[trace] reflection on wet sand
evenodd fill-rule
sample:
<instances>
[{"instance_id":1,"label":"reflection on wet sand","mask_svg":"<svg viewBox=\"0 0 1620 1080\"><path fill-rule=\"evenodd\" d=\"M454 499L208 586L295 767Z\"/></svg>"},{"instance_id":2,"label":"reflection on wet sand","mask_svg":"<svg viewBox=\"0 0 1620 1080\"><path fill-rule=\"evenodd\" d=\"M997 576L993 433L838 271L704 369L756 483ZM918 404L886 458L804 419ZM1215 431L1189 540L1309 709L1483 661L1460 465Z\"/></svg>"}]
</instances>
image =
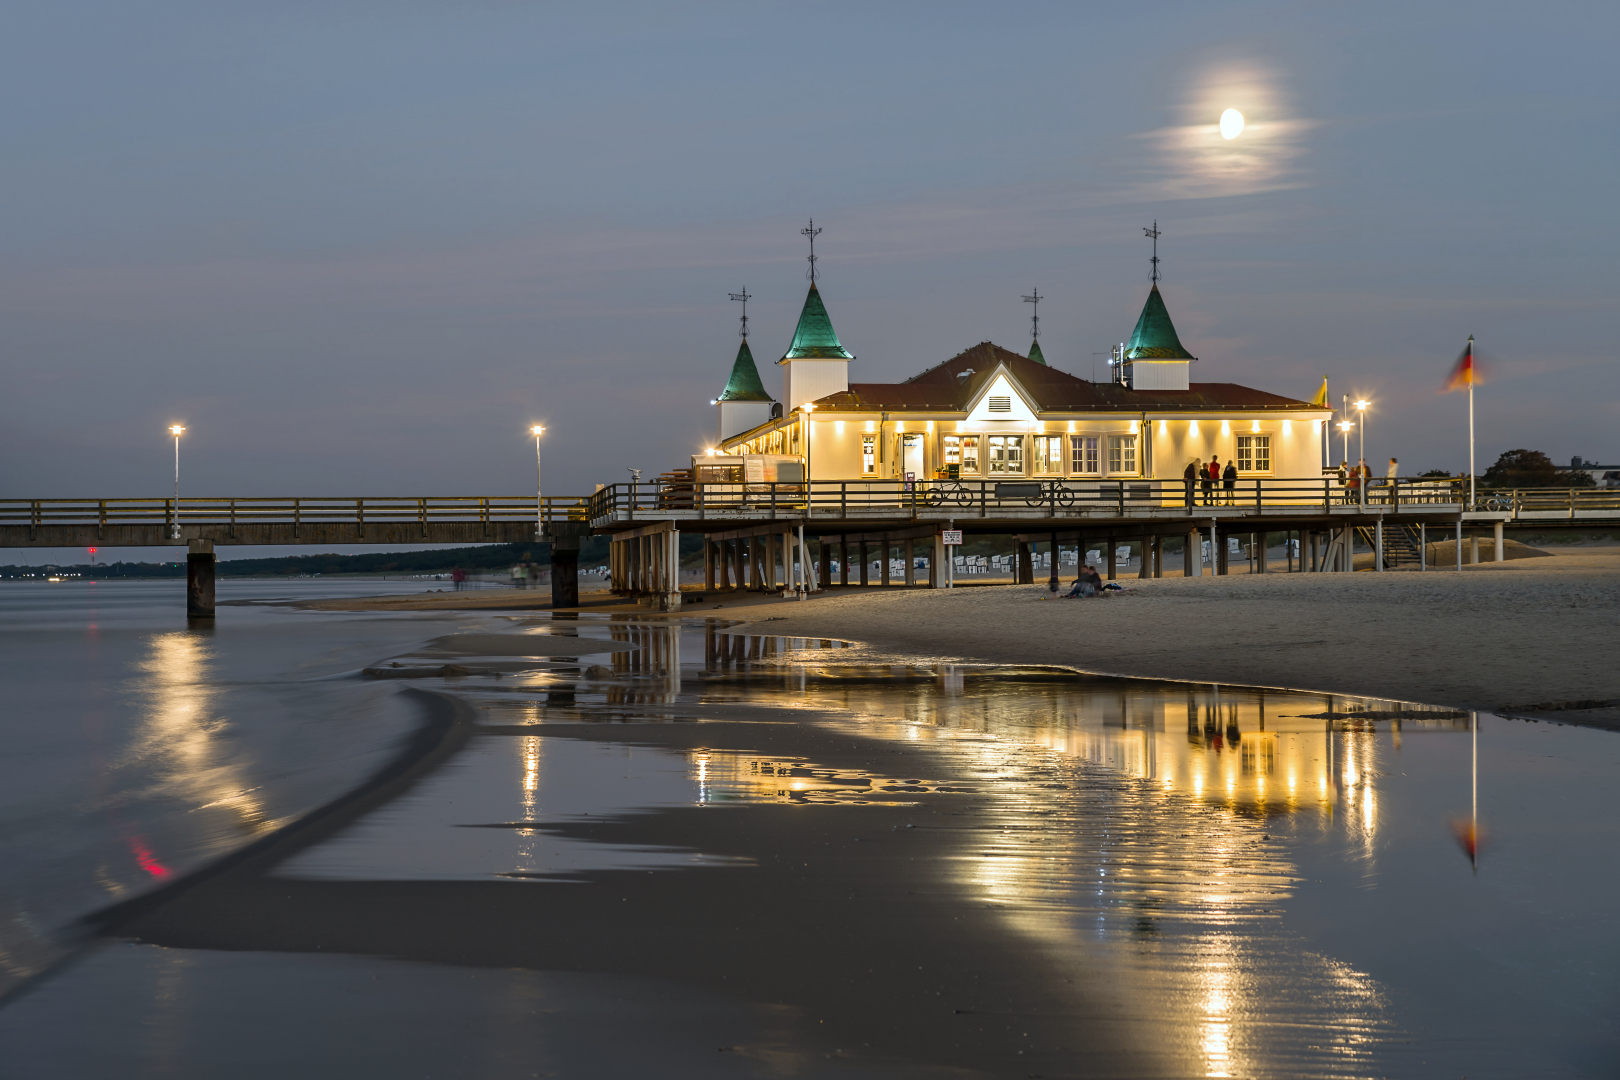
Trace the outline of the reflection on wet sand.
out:
<instances>
[{"instance_id":1,"label":"reflection on wet sand","mask_svg":"<svg viewBox=\"0 0 1620 1080\"><path fill-rule=\"evenodd\" d=\"M747 634L712 623L684 628L687 639L703 636L703 670L681 676L682 630L647 623L612 626L613 638L637 646L612 658L617 686L579 681L561 701L555 688L530 705L503 699L489 721L522 719L542 735L551 723L699 720L719 707L791 707L806 723L944 753L950 769L921 777L896 769L843 770L805 758L756 755L725 744L723 732L687 755L698 803L761 802L928 805L941 797L970 796L967 849L956 860L959 884L1052 954L1090 968L1102 962L1133 1014L1158 1026L1158 1038L1198 1075L1337 1075L1371 1067L1371 1055L1393 1035L1380 991L1365 974L1301 948L1279 924L1299 871L1269 830L1292 818L1318 833L1342 827L1375 859L1380 763L1407 729L1453 729L1454 714L1393 703L1287 691L1141 682L1041 669L980 668L956 664L838 665L840 642ZM1395 711L1405 718L1377 723L1362 717Z\"/></svg>"},{"instance_id":2,"label":"reflection on wet sand","mask_svg":"<svg viewBox=\"0 0 1620 1080\"><path fill-rule=\"evenodd\" d=\"M143 676L136 689L145 702L143 719L127 755L152 767L161 786L172 795L193 803L193 811L220 809L227 813L235 830L252 835L273 827L243 768L228 759L229 717L215 715L218 692L211 668L212 655L206 634L192 630L152 635L147 656L139 665ZM131 847L142 867L160 877L155 860Z\"/></svg>"}]
</instances>

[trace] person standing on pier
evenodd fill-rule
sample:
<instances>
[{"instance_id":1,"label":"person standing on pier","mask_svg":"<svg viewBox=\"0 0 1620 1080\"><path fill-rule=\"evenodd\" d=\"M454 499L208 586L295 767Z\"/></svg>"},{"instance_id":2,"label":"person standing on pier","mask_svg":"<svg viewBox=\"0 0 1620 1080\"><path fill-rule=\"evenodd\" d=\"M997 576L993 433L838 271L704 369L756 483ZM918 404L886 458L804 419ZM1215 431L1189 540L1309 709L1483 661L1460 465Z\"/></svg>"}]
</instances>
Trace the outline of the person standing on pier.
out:
<instances>
[{"instance_id":1,"label":"person standing on pier","mask_svg":"<svg viewBox=\"0 0 1620 1080\"><path fill-rule=\"evenodd\" d=\"M1218 498L1215 493L1216 485L1221 477L1221 471L1217 456L1212 456L1210 461L1204 468L1204 479L1203 484L1205 505L1215 506Z\"/></svg>"},{"instance_id":2,"label":"person standing on pier","mask_svg":"<svg viewBox=\"0 0 1620 1080\"><path fill-rule=\"evenodd\" d=\"M1227 506L1235 505L1235 491L1238 474L1234 463L1229 459L1222 475L1225 492L1225 502Z\"/></svg>"},{"instance_id":3,"label":"person standing on pier","mask_svg":"<svg viewBox=\"0 0 1620 1080\"><path fill-rule=\"evenodd\" d=\"M1190 460L1184 472L1184 477L1186 488L1186 505L1190 510L1195 504L1195 488L1200 468L1200 462L1198 458Z\"/></svg>"}]
</instances>

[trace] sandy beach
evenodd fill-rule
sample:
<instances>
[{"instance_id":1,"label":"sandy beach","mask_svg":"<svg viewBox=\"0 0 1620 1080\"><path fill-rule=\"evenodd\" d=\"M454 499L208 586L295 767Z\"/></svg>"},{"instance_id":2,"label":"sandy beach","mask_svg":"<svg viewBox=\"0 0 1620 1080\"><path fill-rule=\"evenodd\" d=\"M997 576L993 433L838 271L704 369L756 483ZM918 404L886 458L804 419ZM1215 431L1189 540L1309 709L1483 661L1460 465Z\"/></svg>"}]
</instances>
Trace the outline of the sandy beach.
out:
<instances>
[{"instance_id":1,"label":"sandy beach","mask_svg":"<svg viewBox=\"0 0 1620 1080\"><path fill-rule=\"evenodd\" d=\"M1620 727L1620 670L1615 645L1620 639L1620 547L1594 547L1452 571L1277 575L1119 580L1129 591L1100 599L1054 601L1044 585L831 594L808 603L781 602L770 615L773 633L859 640L869 653L895 653L978 662L1057 664L1113 674L1297 688L1395 698L1604 727Z\"/></svg>"},{"instance_id":2,"label":"sandy beach","mask_svg":"<svg viewBox=\"0 0 1620 1080\"><path fill-rule=\"evenodd\" d=\"M1280 687L1392 698L1576 724L1620 728L1620 666L1615 663L1615 643L1620 640L1620 545L1553 548L1549 555L1440 570L1343 574L1237 573L1224 577L1140 579L1121 573L1126 592L1099 599L1055 601L1045 585L973 584L951 590L891 587L829 589L802 602L762 594L693 591L682 617L720 611L776 635L839 638L862 646L846 658L857 661L901 656L967 662L1061 665L1106 674ZM302 606L331 610L544 609L546 593L493 590L305 602ZM601 592L581 592L581 612L665 617ZM1455 551L1441 544L1446 567ZM1074 571L1065 566L1065 590Z\"/></svg>"}]
</instances>

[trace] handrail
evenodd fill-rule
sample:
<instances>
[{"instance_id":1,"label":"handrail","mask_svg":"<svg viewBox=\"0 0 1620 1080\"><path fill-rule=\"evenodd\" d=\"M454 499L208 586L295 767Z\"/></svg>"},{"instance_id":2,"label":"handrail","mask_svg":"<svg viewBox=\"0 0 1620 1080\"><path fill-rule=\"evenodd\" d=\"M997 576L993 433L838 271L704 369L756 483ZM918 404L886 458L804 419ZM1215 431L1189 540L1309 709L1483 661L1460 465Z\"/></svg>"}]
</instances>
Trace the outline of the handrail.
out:
<instances>
[{"instance_id":1,"label":"handrail","mask_svg":"<svg viewBox=\"0 0 1620 1080\"><path fill-rule=\"evenodd\" d=\"M1111 516L1181 510L1199 514L1206 506L1248 511L1282 510L1332 512L1334 508L1370 512L1435 507L1457 512L1466 500L1466 482L1459 478L1420 477L1370 481L1366 487L1339 483L1338 477L1242 477L1234 481L1106 477L999 476L967 480L843 479L788 483L723 481L607 485L588 498L588 513L593 522L690 515L711 518L853 517L998 516L1058 518L1106 513Z\"/></svg>"},{"instance_id":2,"label":"handrail","mask_svg":"<svg viewBox=\"0 0 1620 1080\"><path fill-rule=\"evenodd\" d=\"M86 525L104 529L108 527L152 525L171 526L177 514L181 526L279 524L302 525L352 523L360 527L395 524L475 523L536 522L536 497L445 496L437 497L260 497L181 497L177 510L173 496L165 498L107 499L0 499L0 525L26 525L32 528L62 525ZM583 496L545 496L541 501L541 519L547 522L588 522L590 498Z\"/></svg>"}]
</instances>

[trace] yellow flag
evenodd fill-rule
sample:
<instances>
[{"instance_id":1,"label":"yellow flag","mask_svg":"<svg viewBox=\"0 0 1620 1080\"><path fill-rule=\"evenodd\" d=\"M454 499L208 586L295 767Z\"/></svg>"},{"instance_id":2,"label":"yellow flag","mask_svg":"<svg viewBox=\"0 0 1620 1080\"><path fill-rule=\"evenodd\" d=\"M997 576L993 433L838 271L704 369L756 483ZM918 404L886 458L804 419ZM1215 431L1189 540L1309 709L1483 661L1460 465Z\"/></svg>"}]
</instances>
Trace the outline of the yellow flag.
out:
<instances>
[{"instance_id":1,"label":"yellow flag","mask_svg":"<svg viewBox=\"0 0 1620 1080\"><path fill-rule=\"evenodd\" d=\"M1326 407L1328 402L1328 378L1324 376L1323 382L1321 388L1315 397L1311 400L1310 404L1318 406Z\"/></svg>"}]
</instances>

